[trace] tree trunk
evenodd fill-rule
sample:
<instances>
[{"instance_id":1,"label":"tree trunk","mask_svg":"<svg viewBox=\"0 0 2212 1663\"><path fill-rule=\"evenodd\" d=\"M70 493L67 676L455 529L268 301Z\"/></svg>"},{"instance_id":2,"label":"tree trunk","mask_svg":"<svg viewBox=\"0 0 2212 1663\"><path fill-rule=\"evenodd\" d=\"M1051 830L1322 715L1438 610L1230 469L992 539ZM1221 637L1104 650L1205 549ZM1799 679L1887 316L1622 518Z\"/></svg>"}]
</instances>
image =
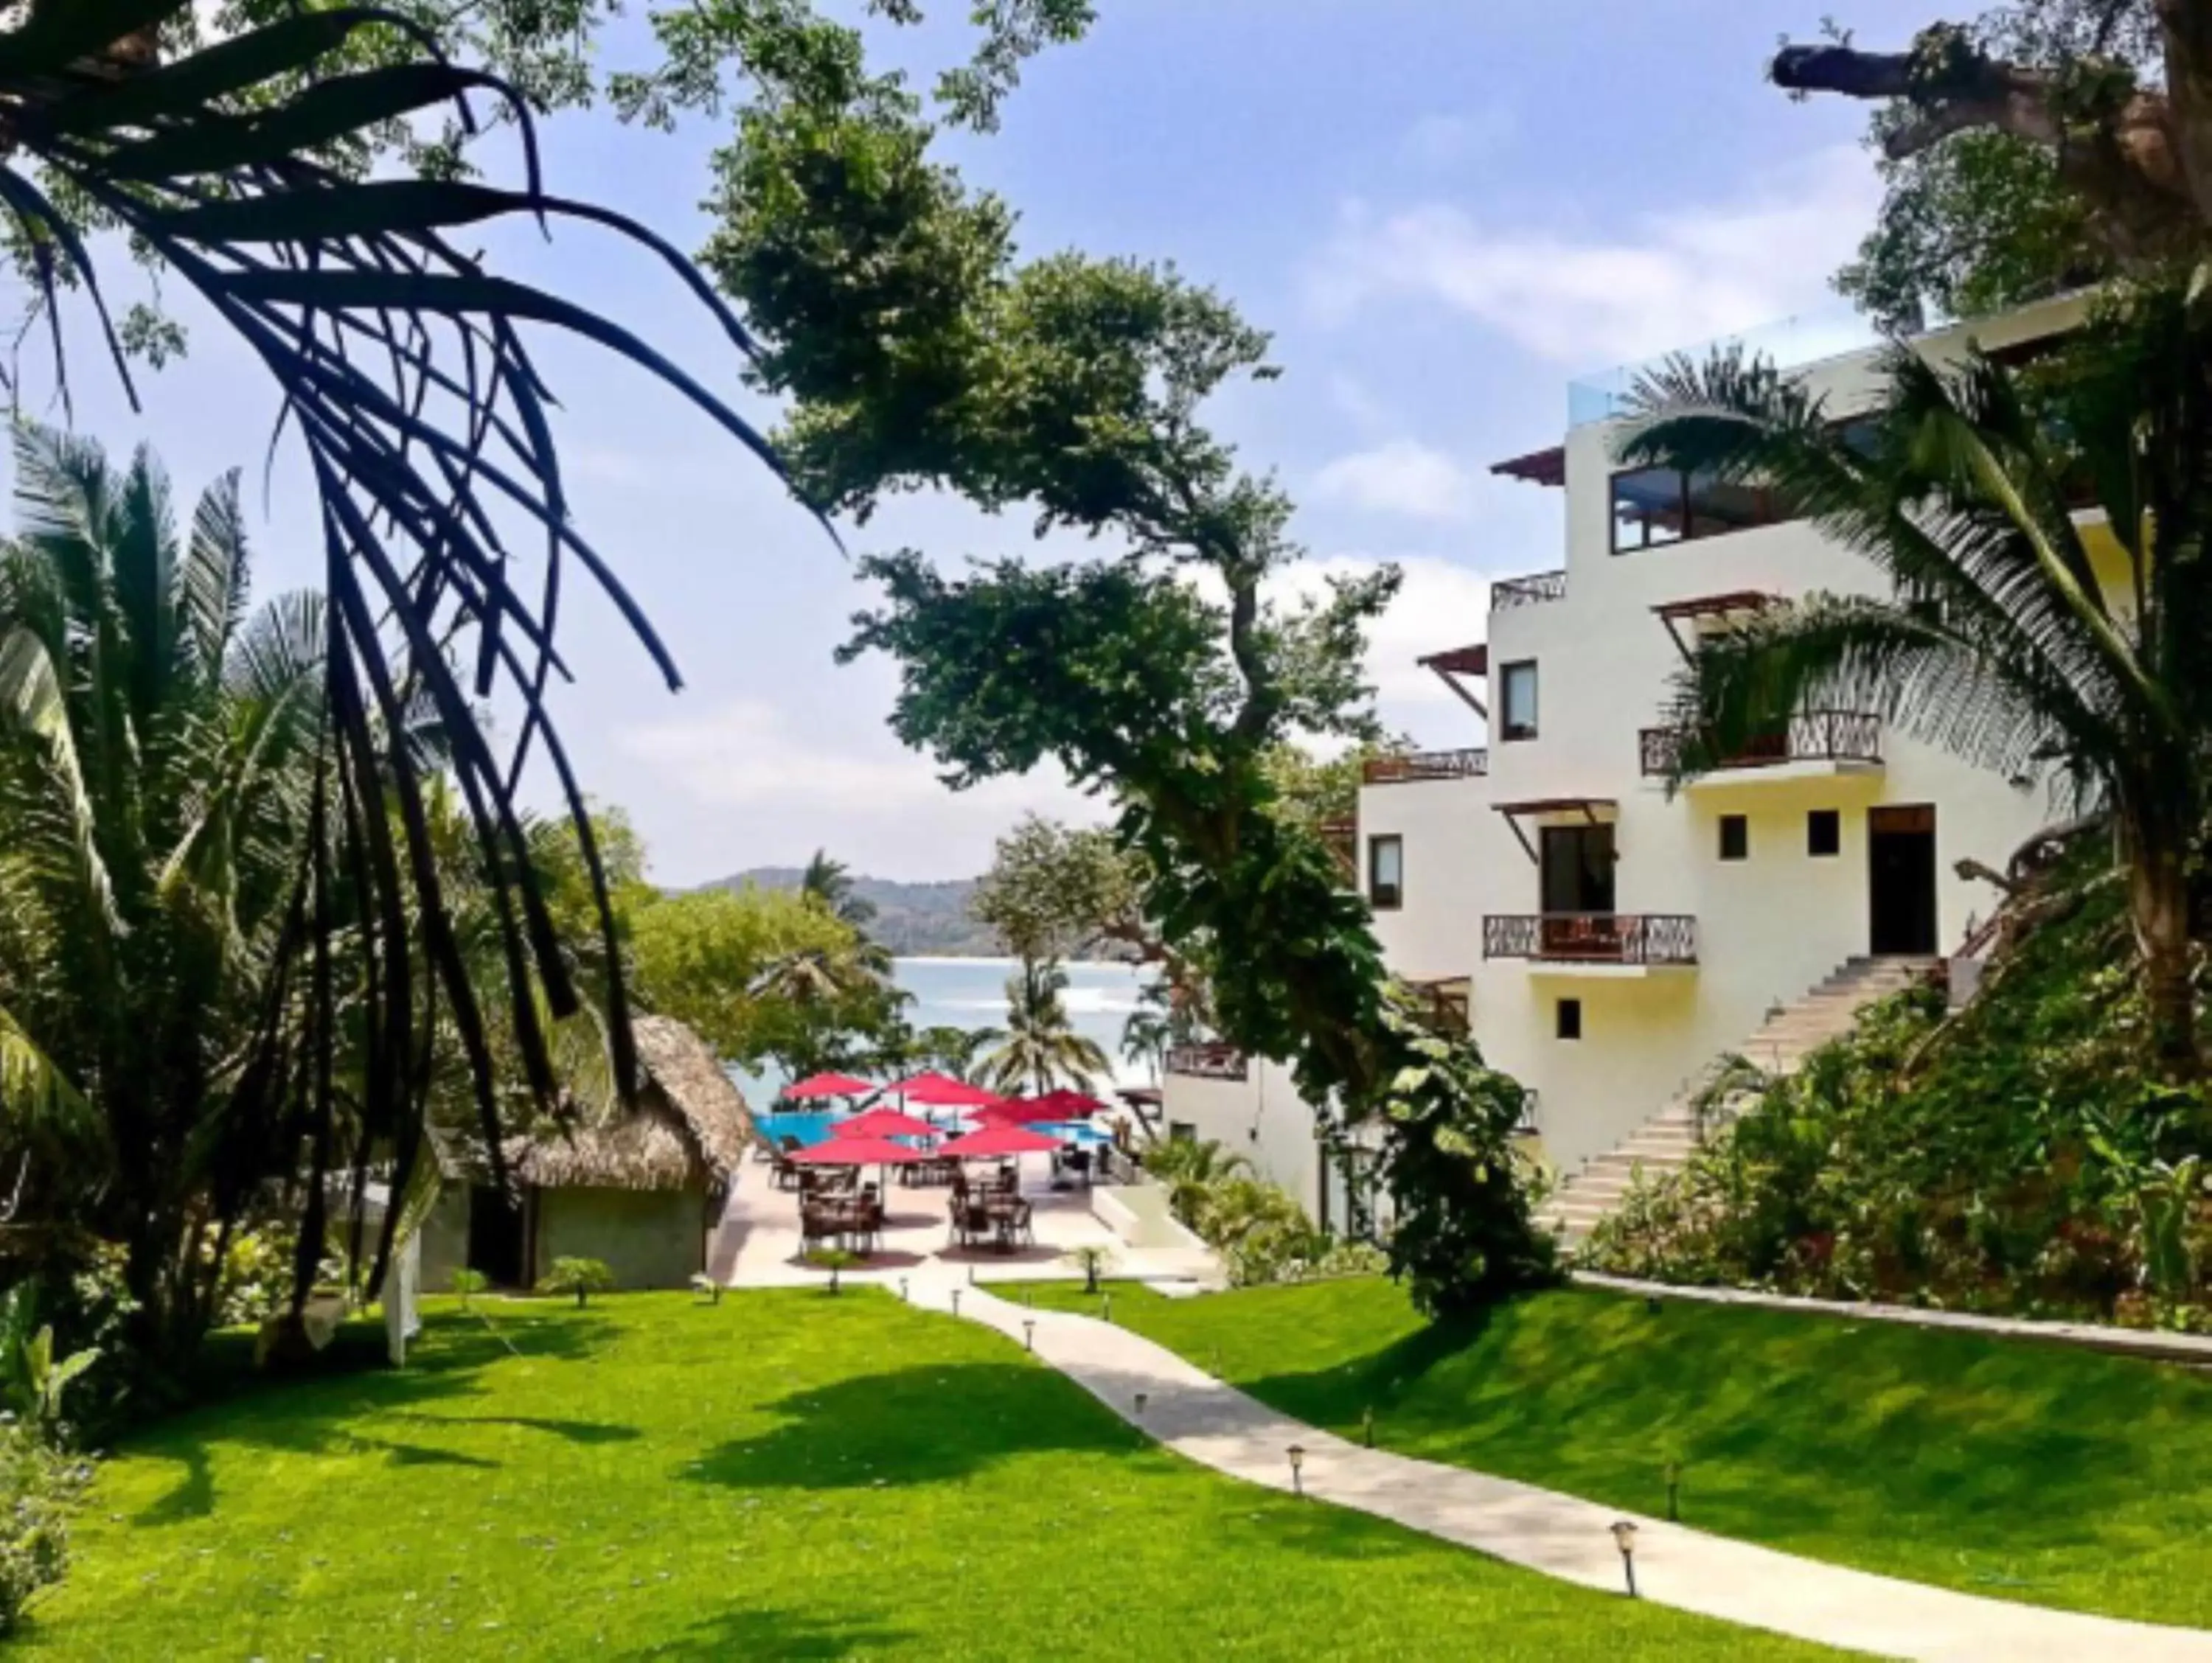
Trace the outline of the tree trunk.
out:
<instances>
[{"instance_id":1,"label":"tree trunk","mask_svg":"<svg viewBox=\"0 0 2212 1663\"><path fill-rule=\"evenodd\" d=\"M2198 1041L2190 925L2191 906L2185 869L2185 839L2164 835L2156 827L2124 816L2121 826L2122 853L2127 866L2131 918L2142 962L2145 996L2154 1061L2164 1077L2177 1081L2194 1080L2202 1072L2203 1059Z\"/></svg>"}]
</instances>

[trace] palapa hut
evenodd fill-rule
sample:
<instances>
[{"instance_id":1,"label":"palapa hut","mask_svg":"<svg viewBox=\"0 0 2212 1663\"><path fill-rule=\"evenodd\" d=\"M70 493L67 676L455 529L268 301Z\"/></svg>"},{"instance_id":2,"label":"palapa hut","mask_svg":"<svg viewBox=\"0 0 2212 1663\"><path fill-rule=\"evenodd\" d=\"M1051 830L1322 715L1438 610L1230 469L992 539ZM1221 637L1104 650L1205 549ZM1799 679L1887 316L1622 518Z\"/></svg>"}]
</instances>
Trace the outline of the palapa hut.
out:
<instances>
[{"instance_id":1,"label":"palapa hut","mask_svg":"<svg viewBox=\"0 0 2212 1663\"><path fill-rule=\"evenodd\" d=\"M639 1017L632 1022L642 1074L637 1106L609 1123L514 1140L506 1150L520 1199L482 1184L451 1187L425 1225L423 1282L432 1290L449 1286L453 1271L465 1262L499 1286L530 1286L561 1256L604 1260L624 1289L681 1288L706 1267L708 1246L741 1159L758 1135L744 1102L703 1041L686 1025L665 1017Z\"/></svg>"}]
</instances>

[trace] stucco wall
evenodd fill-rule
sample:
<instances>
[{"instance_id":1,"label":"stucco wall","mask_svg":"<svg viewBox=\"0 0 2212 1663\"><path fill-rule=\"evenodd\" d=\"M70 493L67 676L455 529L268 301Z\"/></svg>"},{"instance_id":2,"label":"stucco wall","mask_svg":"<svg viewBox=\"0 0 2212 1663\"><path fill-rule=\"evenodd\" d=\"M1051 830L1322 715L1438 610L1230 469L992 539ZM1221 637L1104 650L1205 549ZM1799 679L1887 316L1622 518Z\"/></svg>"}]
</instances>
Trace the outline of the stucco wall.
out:
<instances>
[{"instance_id":1,"label":"stucco wall","mask_svg":"<svg viewBox=\"0 0 2212 1663\"><path fill-rule=\"evenodd\" d=\"M543 1276L557 1257L585 1257L602 1260L612 1269L619 1287L627 1290L683 1288L703 1267L706 1235L702 1198L696 1192L573 1188L539 1191L537 1194L535 1275Z\"/></svg>"},{"instance_id":2,"label":"stucco wall","mask_svg":"<svg viewBox=\"0 0 2212 1663\"><path fill-rule=\"evenodd\" d=\"M1188 1124L1200 1140L1218 1142L1228 1154L1243 1156L1260 1177L1288 1191L1310 1212L1317 1211L1319 1164L1313 1114L1301 1100L1286 1071L1276 1065L1255 1060L1245 1082L1195 1078L1170 1073L1164 1083L1164 1120L1168 1125Z\"/></svg>"}]
</instances>

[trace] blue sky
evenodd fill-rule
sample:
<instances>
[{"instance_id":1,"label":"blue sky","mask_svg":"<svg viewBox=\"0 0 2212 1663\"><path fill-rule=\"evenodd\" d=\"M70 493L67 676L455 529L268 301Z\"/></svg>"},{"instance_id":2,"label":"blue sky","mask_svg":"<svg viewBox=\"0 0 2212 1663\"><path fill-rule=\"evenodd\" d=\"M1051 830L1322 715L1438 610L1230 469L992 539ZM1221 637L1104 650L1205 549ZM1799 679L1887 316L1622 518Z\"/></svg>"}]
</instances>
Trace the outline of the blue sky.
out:
<instances>
[{"instance_id":1,"label":"blue sky","mask_svg":"<svg viewBox=\"0 0 2212 1663\"><path fill-rule=\"evenodd\" d=\"M1389 721L1426 746L1471 743L1474 719L1412 664L1415 654L1481 638L1486 580L1559 563L1556 495L1490 476L1487 464L1557 440L1575 375L1834 303L1825 282L1869 225L1878 195L1852 106L1787 101L1761 76L1778 33L1810 33L1824 1L1630 0L1105 0L1092 38L1033 64L999 135L953 147L971 179L1000 191L1021 213L1023 247L1170 259L1273 331L1284 380L1224 399L1217 424L1292 492L1315 574L1393 559L1407 567L1406 595L1376 635L1373 665ZM705 421L643 376L556 337L542 343L582 524L645 604L684 669L686 690L671 697L608 607L584 602L565 621L564 645L580 677L559 705L562 731L590 789L631 810L664 883L687 885L756 864L795 864L822 844L864 871L908 879L970 875L1019 811L1096 812L1052 779L1009 781L955 798L886 733L890 667L830 663L864 592L822 533ZM275 407L254 364L208 324L185 362L148 380L145 417L134 420L81 338L76 421L115 446L150 438L184 489L242 462L257 488ZM700 245L713 122L654 136L592 112L556 117L544 132L553 188L621 206L686 248ZM564 231L553 244L506 233L484 240L495 264L629 320L720 387L734 376L726 346L656 265L599 237ZM857 549L917 545L946 562L1023 546L1026 518L989 521L953 503L905 500L852 539ZM318 561L296 453L283 450L259 537L261 592L313 582ZM1901 39L1926 18L1925 0L1862 0L1850 19L1867 42ZM957 32L938 26L886 44L919 68L958 50ZM607 43L611 64L636 60L634 33Z\"/></svg>"}]
</instances>

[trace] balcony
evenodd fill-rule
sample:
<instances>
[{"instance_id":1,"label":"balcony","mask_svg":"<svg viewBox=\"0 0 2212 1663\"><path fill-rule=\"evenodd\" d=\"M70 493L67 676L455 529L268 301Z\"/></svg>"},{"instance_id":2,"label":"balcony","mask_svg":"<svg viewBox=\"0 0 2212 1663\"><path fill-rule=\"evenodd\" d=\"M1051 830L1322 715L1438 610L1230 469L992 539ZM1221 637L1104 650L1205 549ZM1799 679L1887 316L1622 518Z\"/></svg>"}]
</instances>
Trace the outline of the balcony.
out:
<instances>
[{"instance_id":1,"label":"balcony","mask_svg":"<svg viewBox=\"0 0 2212 1663\"><path fill-rule=\"evenodd\" d=\"M1376 786L1487 777L1489 770L1489 751L1486 749L1467 749L1448 751L1379 756L1367 760L1362 767L1363 785Z\"/></svg>"},{"instance_id":2,"label":"balcony","mask_svg":"<svg viewBox=\"0 0 2212 1663\"><path fill-rule=\"evenodd\" d=\"M1242 1083L1249 1078L1249 1062L1246 1055L1236 1047L1220 1042L1173 1047L1166 1053L1165 1066L1167 1073L1182 1077Z\"/></svg>"},{"instance_id":3,"label":"balcony","mask_svg":"<svg viewBox=\"0 0 2212 1663\"><path fill-rule=\"evenodd\" d=\"M1882 767L1881 719L1870 713L1818 709L1806 712L1754 739L1753 743L1691 784L1739 780L1754 771L1764 779L1794 779L1868 772ZM1644 729L1638 736L1642 772L1646 777L1669 778L1674 774L1686 734L1678 727Z\"/></svg>"},{"instance_id":4,"label":"balcony","mask_svg":"<svg viewBox=\"0 0 2212 1663\"><path fill-rule=\"evenodd\" d=\"M1484 956L1486 960L1520 959L1559 973L1602 975L1645 975L1654 972L1695 968L1698 962L1697 920L1688 915L1647 915L1587 913L1557 913L1534 915L1489 915L1484 920Z\"/></svg>"},{"instance_id":5,"label":"balcony","mask_svg":"<svg viewBox=\"0 0 2212 1663\"><path fill-rule=\"evenodd\" d=\"M1491 605L1492 612L1560 600L1566 595L1567 573L1563 569L1498 581L1491 588Z\"/></svg>"}]
</instances>

